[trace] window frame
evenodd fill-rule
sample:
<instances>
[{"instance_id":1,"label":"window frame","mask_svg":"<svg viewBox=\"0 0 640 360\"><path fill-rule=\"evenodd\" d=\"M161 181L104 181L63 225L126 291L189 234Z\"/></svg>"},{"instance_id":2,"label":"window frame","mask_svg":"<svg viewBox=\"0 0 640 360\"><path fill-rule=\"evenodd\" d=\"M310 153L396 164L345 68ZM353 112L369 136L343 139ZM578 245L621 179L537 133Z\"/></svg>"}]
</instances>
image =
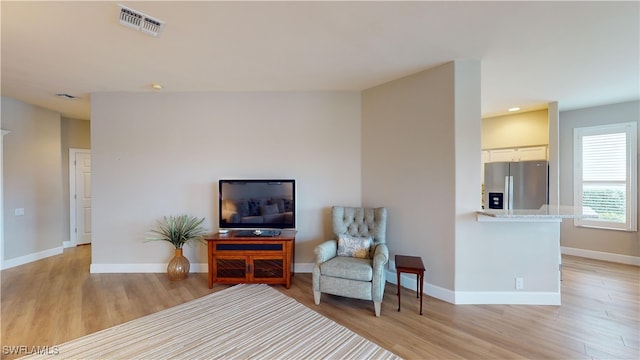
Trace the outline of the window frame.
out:
<instances>
[{"instance_id":1,"label":"window frame","mask_svg":"<svg viewBox=\"0 0 640 360\"><path fill-rule=\"evenodd\" d=\"M580 209L582 208L582 195L584 182L583 179L582 155L583 151L583 137L587 136L626 133L626 220L624 223L620 222L606 221L586 218L578 218L574 219L574 225L580 227L585 227L624 231L637 231L637 197L638 193L637 180L637 122L627 122L604 125L574 128L574 157L573 161L574 175L573 187L574 191L574 205Z\"/></svg>"}]
</instances>

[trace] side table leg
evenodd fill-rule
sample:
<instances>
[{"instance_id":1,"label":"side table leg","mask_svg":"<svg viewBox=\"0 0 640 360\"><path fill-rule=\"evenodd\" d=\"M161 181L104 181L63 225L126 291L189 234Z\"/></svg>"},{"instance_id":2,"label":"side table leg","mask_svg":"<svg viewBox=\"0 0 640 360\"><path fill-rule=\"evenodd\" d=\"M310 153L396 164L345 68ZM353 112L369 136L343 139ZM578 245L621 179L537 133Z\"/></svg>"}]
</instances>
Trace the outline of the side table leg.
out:
<instances>
[{"instance_id":1,"label":"side table leg","mask_svg":"<svg viewBox=\"0 0 640 360\"><path fill-rule=\"evenodd\" d=\"M400 312L400 306L401 302L400 295L401 291L400 276L400 271L397 271L397 286L398 304L398 312Z\"/></svg>"},{"instance_id":2,"label":"side table leg","mask_svg":"<svg viewBox=\"0 0 640 360\"><path fill-rule=\"evenodd\" d=\"M416 288L416 298L419 298L420 293L419 292L420 276L419 272L418 274L416 274L417 279Z\"/></svg>"},{"instance_id":3,"label":"side table leg","mask_svg":"<svg viewBox=\"0 0 640 360\"><path fill-rule=\"evenodd\" d=\"M423 315L422 304L423 306L423 291L424 279L424 274L423 272L421 276L420 274L420 315Z\"/></svg>"}]
</instances>

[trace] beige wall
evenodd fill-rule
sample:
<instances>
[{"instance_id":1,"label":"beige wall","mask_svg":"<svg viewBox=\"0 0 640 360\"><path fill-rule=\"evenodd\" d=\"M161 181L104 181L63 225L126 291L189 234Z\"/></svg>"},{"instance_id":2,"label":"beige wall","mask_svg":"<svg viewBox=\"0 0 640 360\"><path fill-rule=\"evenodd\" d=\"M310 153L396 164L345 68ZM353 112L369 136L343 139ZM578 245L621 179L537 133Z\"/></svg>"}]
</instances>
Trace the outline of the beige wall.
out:
<instances>
[{"instance_id":1,"label":"beige wall","mask_svg":"<svg viewBox=\"0 0 640 360\"><path fill-rule=\"evenodd\" d=\"M387 238L392 259L394 254L416 255L421 256L430 269L426 275L426 282L452 290L454 285L455 209L455 178L454 77L455 67L453 62L428 70L363 91L362 110L363 154L362 158L363 206L387 206L389 213ZM477 149L478 161L481 149Z\"/></svg>"},{"instance_id":2,"label":"beige wall","mask_svg":"<svg viewBox=\"0 0 640 360\"><path fill-rule=\"evenodd\" d=\"M479 103L479 64L457 61L370 89L360 93L237 93L155 94L106 93L92 95L94 178L94 226L93 263L109 265L141 265L128 271L137 272L148 264L165 264L171 253L168 245L143 243L147 231L157 217L184 211L206 217L206 226L215 230L217 179L235 177L292 177L298 179L297 263L312 263L314 245L331 236L329 214L332 204L386 206L390 209L388 233L390 252L421 255L427 265L428 292L447 289L462 293L512 291L514 276L526 276L527 290L547 292L547 267L530 254L536 251L552 251L553 243L530 248L544 231L537 226L476 222L475 218L480 140ZM6 259L59 247L67 237L62 216L69 213L64 204L61 152L88 144L85 125L45 110L3 97L1 127L14 131L3 139ZM638 102L621 104L561 113L561 204L570 204L570 157L573 127L602 123L603 119L638 120ZM638 234L573 228L566 220L562 226L562 246L638 257ZM194 262L205 263L204 247L185 251ZM21 205L30 195L37 204L37 219L32 219L32 205ZM16 218L13 214L14 207L25 207L26 217ZM523 232L516 243L509 234ZM26 227L15 221L30 222Z\"/></svg>"},{"instance_id":3,"label":"beige wall","mask_svg":"<svg viewBox=\"0 0 640 360\"><path fill-rule=\"evenodd\" d=\"M329 214L331 205L359 205L361 201L361 132L360 94L353 92L302 92L290 93L268 92L214 92L210 93L98 93L92 95L91 139L93 171L93 267L111 264L133 264L138 271L146 264L165 264L173 253L168 244L144 242L148 230L158 217L185 212L206 218L205 227L217 229L217 183L220 178L295 178L297 182L297 221L296 262L313 263L313 247L331 235ZM205 247L184 249L191 262L206 263Z\"/></svg>"},{"instance_id":4,"label":"beige wall","mask_svg":"<svg viewBox=\"0 0 640 360\"><path fill-rule=\"evenodd\" d=\"M6 131L2 130L2 134L0 134L0 271L5 267L3 263L4 259L4 199L4 179L3 171L4 145L4 138L5 132ZM0 114L0 129L3 129L2 124L2 114ZM5 97L0 97L0 109L4 98Z\"/></svg>"},{"instance_id":5,"label":"beige wall","mask_svg":"<svg viewBox=\"0 0 640 360\"><path fill-rule=\"evenodd\" d=\"M573 205L573 129L577 127L593 126L634 121L638 122L640 117L640 101L622 103L570 111L560 111L560 205ZM561 228L561 246L589 251L616 254L636 257L640 256L640 237L638 232L631 232L575 227L572 221L564 221ZM640 126L638 126L639 133L638 137L640 140Z\"/></svg>"},{"instance_id":6,"label":"beige wall","mask_svg":"<svg viewBox=\"0 0 640 360\"><path fill-rule=\"evenodd\" d=\"M2 127L12 132L3 138L3 155L4 235L4 260L27 257L61 247L65 235L63 231L62 170L60 150L61 131L60 114L4 97L2 97ZM15 208L24 208L24 216L15 216Z\"/></svg>"},{"instance_id":7,"label":"beige wall","mask_svg":"<svg viewBox=\"0 0 640 360\"><path fill-rule=\"evenodd\" d=\"M482 149L490 149L509 148L526 146L549 145L548 109L532 111L482 119Z\"/></svg>"},{"instance_id":8,"label":"beige wall","mask_svg":"<svg viewBox=\"0 0 640 360\"><path fill-rule=\"evenodd\" d=\"M362 161L363 204L369 206L385 206L389 207L388 242L391 255L402 254L421 256L427 268L425 290L428 294L450 302L473 303L511 302L525 303L532 294L538 296L557 295L559 249L557 241L558 224L544 225L537 223L496 223L478 222L476 218L481 155L480 66L479 61L456 61L366 90L362 97L363 154ZM513 295L515 276L526 277L527 295ZM557 265L550 264L549 259L554 259Z\"/></svg>"}]
</instances>

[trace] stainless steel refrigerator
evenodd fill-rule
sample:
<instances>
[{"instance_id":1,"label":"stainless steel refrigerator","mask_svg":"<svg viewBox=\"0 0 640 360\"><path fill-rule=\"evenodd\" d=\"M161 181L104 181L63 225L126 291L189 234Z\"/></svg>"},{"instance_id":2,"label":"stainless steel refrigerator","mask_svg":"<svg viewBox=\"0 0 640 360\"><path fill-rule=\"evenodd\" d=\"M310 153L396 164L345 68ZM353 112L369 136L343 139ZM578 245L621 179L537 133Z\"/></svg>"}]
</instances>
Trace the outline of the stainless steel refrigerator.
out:
<instances>
[{"instance_id":1,"label":"stainless steel refrigerator","mask_svg":"<svg viewBox=\"0 0 640 360\"><path fill-rule=\"evenodd\" d=\"M523 161L521 162L503 162L485 163L484 194L485 192L484 204L485 208L494 209L538 209L543 205L548 203L548 161Z\"/></svg>"}]
</instances>

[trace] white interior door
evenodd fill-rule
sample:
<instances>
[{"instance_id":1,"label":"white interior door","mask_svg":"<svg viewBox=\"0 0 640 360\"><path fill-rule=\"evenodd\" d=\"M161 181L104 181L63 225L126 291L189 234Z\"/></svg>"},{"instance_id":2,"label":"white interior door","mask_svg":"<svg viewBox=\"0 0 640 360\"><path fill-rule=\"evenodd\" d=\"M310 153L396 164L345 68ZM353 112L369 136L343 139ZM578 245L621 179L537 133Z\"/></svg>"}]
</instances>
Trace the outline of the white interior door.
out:
<instances>
[{"instance_id":1,"label":"white interior door","mask_svg":"<svg viewBox=\"0 0 640 360\"><path fill-rule=\"evenodd\" d=\"M91 151L80 151L75 153L75 201L76 245L91 243L91 235L92 233L91 226Z\"/></svg>"}]
</instances>

